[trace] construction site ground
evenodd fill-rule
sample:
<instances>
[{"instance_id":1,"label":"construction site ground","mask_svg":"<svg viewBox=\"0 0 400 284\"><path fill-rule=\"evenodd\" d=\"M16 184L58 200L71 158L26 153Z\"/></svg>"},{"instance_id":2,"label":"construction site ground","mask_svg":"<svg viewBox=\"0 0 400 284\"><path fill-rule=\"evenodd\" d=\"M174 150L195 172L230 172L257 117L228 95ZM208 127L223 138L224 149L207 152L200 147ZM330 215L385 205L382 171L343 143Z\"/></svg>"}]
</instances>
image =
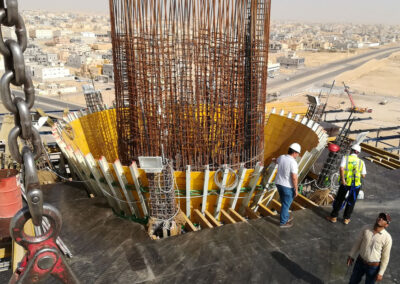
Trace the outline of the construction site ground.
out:
<instances>
[{"instance_id":1,"label":"construction site ground","mask_svg":"<svg viewBox=\"0 0 400 284\"><path fill-rule=\"evenodd\" d=\"M366 161L367 175L364 181L365 199L358 201L350 224L346 226L340 222L332 224L325 220L325 216L329 214L331 206L321 207L314 210L306 209L292 213L294 217L294 227L280 230L277 217L267 217L211 229L207 229L161 240L151 241L142 225L116 217L102 198L89 199L85 191L80 183L59 184L44 187L45 201L54 205L61 210L63 217L62 238L74 255L69 262L82 283L325 283L347 283L351 273L346 266L347 255L363 225L373 224L379 212L390 212L393 221L388 229L393 239L393 244L390 261L382 283L400 283L400 212L399 171L390 170ZM3 278L10 275L2 273ZM51 279L47 283L55 283Z\"/></svg>"}]
</instances>

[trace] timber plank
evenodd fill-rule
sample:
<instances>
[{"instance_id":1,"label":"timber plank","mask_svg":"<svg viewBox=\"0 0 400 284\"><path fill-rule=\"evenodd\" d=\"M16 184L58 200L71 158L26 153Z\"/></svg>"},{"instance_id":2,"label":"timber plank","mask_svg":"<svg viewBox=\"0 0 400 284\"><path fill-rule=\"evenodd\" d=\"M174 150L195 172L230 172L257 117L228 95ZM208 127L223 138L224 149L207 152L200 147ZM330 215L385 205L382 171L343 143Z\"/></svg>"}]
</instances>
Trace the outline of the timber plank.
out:
<instances>
[{"instance_id":1,"label":"timber plank","mask_svg":"<svg viewBox=\"0 0 400 284\"><path fill-rule=\"evenodd\" d=\"M302 194L298 194L296 198L294 200L304 207L306 208L310 208L317 207L319 206L314 202L309 199L303 195Z\"/></svg>"},{"instance_id":2,"label":"timber plank","mask_svg":"<svg viewBox=\"0 0 400 284\"><path fill-rule=\"evenodd\" d=\"M247 222L245 218L241 216L238 212L231 208L230 209L229 207L228 212L233 219L237 222Z\"/></svg>"},{"instance_id":3,"label":"timber plank","mask_svg":"<svg viewBox=\"0 0 400 284\"><path fill-rule=\"evenodd\" d=\"M213 228L212 224L208 221L206 217L197 209L196 209L192 212L194 212L194 220L200 224L202 229L207 228Z\"/></svg>"},{"instance_id":4,"label":"timber plank","mask_svg":"<svg viewBox=\"0 0 400 284\"><path fill-rule=\"evenodd\" d=\"M221 221L225 222L224 223L230 224L234 224L237 222L223 209L221 209L221 213L220 217Z\"/></svg>"},{"instance_id":5,"label":"timber plank","mask_svg":"<svg viewBox=\"0 0 400 284\"><path fill-rule=\"evenodd\" d=\"M214 218L214 217L209 211L205 210L204 213L205 216L210 223L215 227L218 227L223 225L219 222L219 221Z\"/></svg>"},{"instance_id":6,"label":"timber plank","mask_svg":"<svg viewBox=\"0 0 400 284\"><path fill-rule=\"evenodd\" d=\"M184 225L186 230L189 231L197 231L196 227L193 224L183 211L180 210L180 214L183 218L185 221L185 225Z\"/></svg>"},{"instance_id":7,"label":"timber plank","mask_svg":"<svg viewBox=\"0 0 400 284\"><path fill-rule=\"evenodd\" d=\"M247 218L253 220L251 219L256 219L260 218L259 215L250 208L246 206L245 209L245 211L244 216L247 217Z\"/></svg>"},{"instance_id":8,"label":"timber plank","mask_svg":"<svg viewBox=\"0 0 400 284\"><path fill-rule=\"evenodd\" d=\"M306 208L300 205L300 204L293 200L293 201L290 208L292 210L302 210Z\"/></svg>"},{"instance_id":9,"label":"timber plank","mask_svg":"<svg viewBox=\"0 0 400 284\"><path fill-rule=\"evenodd\" d=\"M274 212L268 208L264 205L263 204L259 204L258 213L259 211L261 215L265 217L269 216L273 216L277 214L278 213Z\"/></svg>"},{"instance_id":10,"label":"timber plank","mask_svg":"<svg viewBox=\"0 0 400 284\"><path fill-rule=\"evenodd\" d=\"M281 203L274 199L272 199L269 205L270 208L274 209L279 212L280 212L281 208Z\"/></svg>"}]
</instances>

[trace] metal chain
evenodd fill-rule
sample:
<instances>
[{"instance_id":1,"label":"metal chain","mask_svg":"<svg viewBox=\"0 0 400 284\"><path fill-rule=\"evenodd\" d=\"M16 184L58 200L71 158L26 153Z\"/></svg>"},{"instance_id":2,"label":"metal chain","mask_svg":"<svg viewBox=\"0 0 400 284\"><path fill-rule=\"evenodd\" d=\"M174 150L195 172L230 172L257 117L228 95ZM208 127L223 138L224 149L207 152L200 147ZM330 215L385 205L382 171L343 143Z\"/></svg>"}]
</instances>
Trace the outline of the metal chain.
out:
<instances>
[{"instance_id":1,"label":"metal chain","mask_svg":"<svg viewBox=\"0 0 400 284\"><path fill-rule=\"evenodd\" d=\"M8 139L10 153L14 160L21 164L24 172L24 182L27 193L27 201L31 215L33 224L38 227L42 224L43 206L43 197L36 168L35 161L40 157L42 150L42 144L39 132L33 127L30 114L30 110L34 104L35 96L34 88L30 74L26 71L24 58L23 54L27 46L27 33L24 22L18 10L18 0L0 0L0 52L4 58L5 72L0 81L1 100L6 109L14 114L15 118L15 127L10 131ZM14 27L17 40L9 39L4 41L1 30L2 26ZM16 97L11 93L10 84L18 87L22 87L26 98ZM23 140L24 145L21 152L17 141L18 137ZM33 149L27 146L32 143Z\"/></svg>"},{"instance_id":2,"label":"metal chain","mask_svg":"<svg viewBox=\"0 0 400 284\"><path fill-rule=\"evenodd\" d=\"M80 283L75 275L63 258L57 246L60 242L58 235L62 222L60 212L55 208L43 202L43 194L41 190L35 162L40 157L42 150L42 143L39 132L33 126L30 114L30 110L34 104L35 94L31 77L26 68L23 54L27 45L27 34L24 22L18 11L18 0L0 0L0 53L4 58L5 72L0 81L0 90L2 103L8 110L14 114L15 126L9 133L8 144L11 155L21 166L24 176L24 185L26 198L29 208L22 208L12 219L10 225L10 233L15 242L25 248L27 252L12 276L9 283L41 283L50 274L65 283ZM29 218L29 214L36 229L44 227L45 231L39 230L39 235L32 237L23 234L23 226ZM3 25L14 28L17 37L17 41L11 39L4 41L1 29ZM17 97L11 94L10 84L19 87L23 87L25 98ZM17 141L19 137L25 143L21 151Z\"/></svg>"}]
</instances>

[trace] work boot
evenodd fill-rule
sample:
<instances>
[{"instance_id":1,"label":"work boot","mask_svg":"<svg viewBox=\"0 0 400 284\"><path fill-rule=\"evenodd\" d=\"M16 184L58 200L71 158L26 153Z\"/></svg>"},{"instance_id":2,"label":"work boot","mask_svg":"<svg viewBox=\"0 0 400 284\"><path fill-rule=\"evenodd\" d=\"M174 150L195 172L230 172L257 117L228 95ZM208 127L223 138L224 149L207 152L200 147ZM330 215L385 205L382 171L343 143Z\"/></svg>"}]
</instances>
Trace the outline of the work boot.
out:
<instances>
[{"instance_id":1,"label":"work boot","mask_svg":"<svg viewBox=\"0 0 400 284\"><path fill-rule=\"evenodd\" d=\"M288 222L292 222L294 219L293 215L292 217L291 215L288 220Z\"/></svg>"},{"instance_id":2,"label":"work boot","mask_svg":"<svg viewBox=\"0 0 400 284\"><path fill-rule=\"evenodd\" d=\"M293 226L293 223L289 222L285 223L287 224L280 225L280 228L289 228Z\"/></svg>"},{"instance_id":3,"label":"work boot","mask_svg":"<svg viewBox=\"0 0 400 284\"><path fill-rule=\"evenodd\" d=\"M327 216L326 218L329 222L334 223L338 222L337 221L337 218L335 217Z\"/></svg>"},{"instance_id":4,"label":"work boot","mask_svg":"<svg viewBox=\"0 0 400 284\"><path fill-rule=\"evenodd\" d=\"M346 225L348 225L349 224L351 220L349 219L344 219L343 223Z\"/></svg>"}]
</instances>

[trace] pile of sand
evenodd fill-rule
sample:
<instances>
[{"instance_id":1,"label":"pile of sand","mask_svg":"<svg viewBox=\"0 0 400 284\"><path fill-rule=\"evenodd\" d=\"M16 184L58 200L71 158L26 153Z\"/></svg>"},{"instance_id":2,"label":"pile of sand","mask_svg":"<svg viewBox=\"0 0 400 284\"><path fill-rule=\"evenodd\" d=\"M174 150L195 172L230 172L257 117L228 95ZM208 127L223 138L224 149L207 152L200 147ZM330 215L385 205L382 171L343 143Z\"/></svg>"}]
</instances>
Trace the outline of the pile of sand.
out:
<instances>
[{"instance_id":1,"label":"pile of sand","mask_svg":"<svg viewBox=\"0 0 400 284\"><path fill-rule=\"evenodd\" d=\"M352 70L343 73L339 75L336 79L338 82L353 82L358 79L365 75L375 71L380 68L384 67L386 63L387 59L380 60L372 59L366 63Z\"/></svg>"}]
</instances>

